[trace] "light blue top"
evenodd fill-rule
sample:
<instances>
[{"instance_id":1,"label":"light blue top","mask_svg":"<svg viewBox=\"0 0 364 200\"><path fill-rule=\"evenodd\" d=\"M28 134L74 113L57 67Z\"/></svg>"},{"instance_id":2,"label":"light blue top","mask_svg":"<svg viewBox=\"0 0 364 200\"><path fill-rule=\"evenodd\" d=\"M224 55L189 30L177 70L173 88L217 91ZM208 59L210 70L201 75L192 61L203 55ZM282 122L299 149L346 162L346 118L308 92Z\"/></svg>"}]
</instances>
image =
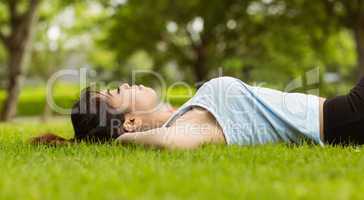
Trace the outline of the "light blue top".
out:
<instances>
[{"instance_id":1,"label":"light blue top","mask_svg":"<svg viewBox=\"0 0 364 200\"><path fill-rule=\"evenodd\" d=\"M206 82L191 99L178 109L164 125L164 127L168 127L179 117L195 106L202 107L212 114L222 128L227 144L250 145L282 142L289 143L301 143L305 139L310 140L317 144L324 145L320 139L319 110L319 98L315 96L311 95L296 93L287 93L270 89L250 86L240 80L230 77L219 77Z\"/></svg>"}]
</instances>

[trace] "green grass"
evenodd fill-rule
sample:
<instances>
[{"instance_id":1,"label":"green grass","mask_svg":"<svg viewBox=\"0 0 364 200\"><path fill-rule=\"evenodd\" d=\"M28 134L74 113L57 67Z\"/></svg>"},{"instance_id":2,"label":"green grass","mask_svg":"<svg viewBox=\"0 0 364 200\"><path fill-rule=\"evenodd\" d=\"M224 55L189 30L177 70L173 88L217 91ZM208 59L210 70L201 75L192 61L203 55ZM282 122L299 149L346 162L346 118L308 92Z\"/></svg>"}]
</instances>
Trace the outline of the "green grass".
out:
<instances>
[{"instance_id":1,"label":"green grass","mask_svg":"<svg viewBox=\"0 0 364 200\"><path fill-rule=\"evenodd\" d=\"M59 120L46 123L40 123L32 121L4 124L0 124L0 199L82 199L86 200L97 199L231 199L362 199L364 188L364 149L350 148L305 146L295 147L283 145L274 145L251 147L242 147L208 146L195 151L168 151L148 150L138 147L124 147L113 144L84 144L59 147L31 146L23 142L29 137L46 131L57 132L64 136L71 137L71 125L67 121Z\"/></svg>"}]
</instances>

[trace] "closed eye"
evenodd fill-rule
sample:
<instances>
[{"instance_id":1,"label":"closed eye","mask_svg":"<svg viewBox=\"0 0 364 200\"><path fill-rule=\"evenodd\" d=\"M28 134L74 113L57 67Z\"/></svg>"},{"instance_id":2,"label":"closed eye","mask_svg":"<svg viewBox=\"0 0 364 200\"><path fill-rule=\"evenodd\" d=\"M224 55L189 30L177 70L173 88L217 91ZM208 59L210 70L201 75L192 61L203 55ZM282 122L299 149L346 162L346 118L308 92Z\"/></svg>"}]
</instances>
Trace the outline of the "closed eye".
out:
<instances>
[{"instance_id":1,"label":"closed eye","mask_svg":"<svg viewBox=\"0 0 364 200\"><path fill-rule=\"evenodd\" d=\"M94 91L95 94L106 97L108 99L112 96L109 90L107 90L106 94L102 92L98 91Z\"/></svg>"}]
</instances>

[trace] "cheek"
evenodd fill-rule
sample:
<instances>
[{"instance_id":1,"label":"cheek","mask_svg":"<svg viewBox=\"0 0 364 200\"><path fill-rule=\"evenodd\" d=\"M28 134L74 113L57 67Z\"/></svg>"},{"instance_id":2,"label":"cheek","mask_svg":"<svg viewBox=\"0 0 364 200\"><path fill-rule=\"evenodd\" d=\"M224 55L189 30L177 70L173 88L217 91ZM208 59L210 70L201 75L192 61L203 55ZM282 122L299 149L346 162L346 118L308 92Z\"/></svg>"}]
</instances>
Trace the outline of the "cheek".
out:
<instances>
[{"instance_id":1,"label":"cheek","mask_svg":"<svg viewBox=\"0 0 364 200\"><path fill-rule=\"evenodd\" d=\"M133 109L135 106L135 101L133 101L132 94L128 92L124 92L120 94L122 95L114 95L116 96L112 98L112 105L116 108L124 110L133 110Z\"/></svg>"},{"instance_id":2,"label":"cheek","mask_svg":"<svg viewBox=\"0 0 364 200\"><path fill-rule=\"evenodd\" d=\"M153 100L156 106L159 102L160 98L158 94L153 90L151 90L150 94L152 100L153 98Z\"/></svg>"},{"instance_id":3,"label":"cheek","mask_svg":"<svg viewBox=\"0 0 364 200\"><path fill-rule=\"evenodd\" d=\"M113 96L109 101L110 105L115 108L122 109L127 105L124 105L125 103L125 101L122 96Z\"/></svg>"},{"instance_id":4,"label":"cheek","mask_svg":"<svg viewBox=\"0 0 364 200\"><path fill-rule=\"evenodd\" d=\"M152 109L156 106L158 101L158 97L156 93L151 91L147 91L139 93L137 100L137 106L142 109Z\"/></svg>"},{"instance_id":5,"label":"cheek","mask_svg":"<svg viewBox=\"0 0 364 200\"><path fill-rule=\"evenodd\" d=\"M156 92L155 91L150 89L150 91L149 89L146 95L152 100L150 101L152 101L156 103L157 102L159 98Z\"/></svg>"}]
</instances>

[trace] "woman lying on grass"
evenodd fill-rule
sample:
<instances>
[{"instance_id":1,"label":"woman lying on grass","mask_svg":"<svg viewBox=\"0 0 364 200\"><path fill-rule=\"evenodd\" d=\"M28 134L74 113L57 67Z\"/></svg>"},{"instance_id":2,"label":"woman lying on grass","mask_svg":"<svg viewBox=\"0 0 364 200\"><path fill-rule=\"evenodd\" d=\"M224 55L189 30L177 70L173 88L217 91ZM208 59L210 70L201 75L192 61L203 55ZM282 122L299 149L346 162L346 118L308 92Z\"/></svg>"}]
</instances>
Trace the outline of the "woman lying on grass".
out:
<instances>
[{"instance_id":1,"label":"woman lying on grass","mask_svg":"<svg viewBox=\"0 0 364 200\"><path fill-rule=\"evenodd\" d=\"M111 141L115 139L122 144L134 143L152 147L175 149L191 149L199 147L204 144L251 145L274 143L293 143L300 144L304 139L320 145L327 144L364 144L364 78L354 87L348 95L326 100L316 96L297 93L287 93L260 87L254 87L232 77L219 77L206 82L193 97L176 111L167 106L161 104L154 90L148 87L124 84L115 90L99 91L86 90L81 96L80 101L75 104L71 117L76 137L71 141ZM67 141L54 135L44 135L33 139L32 143L62 143Z\"/></svg>"}]
</instances>

